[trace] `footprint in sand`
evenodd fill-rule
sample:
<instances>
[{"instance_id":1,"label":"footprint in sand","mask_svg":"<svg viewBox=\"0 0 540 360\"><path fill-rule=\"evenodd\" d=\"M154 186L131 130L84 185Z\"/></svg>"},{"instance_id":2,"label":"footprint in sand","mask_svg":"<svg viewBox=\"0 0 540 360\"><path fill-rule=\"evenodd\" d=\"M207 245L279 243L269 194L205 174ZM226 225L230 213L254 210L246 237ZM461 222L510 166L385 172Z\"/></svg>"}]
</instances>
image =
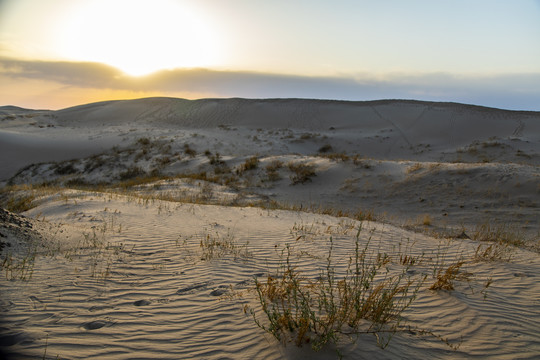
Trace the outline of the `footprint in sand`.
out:
<instances>
[{"instance_id":1,"label":"footprint in sand","mask_svg":"<svg viewBox=\"0 0 540 360\"><path fill-rule=\"evenodd\" d=\"M228 289L230 289L226 286L220 286L219 288L215 289L212 291L210 293L211 296L219 296L223 295L228 292Z\"/></svg>"},{"instance_id":2,"label":"footprint in sand","mask_svg":"<svg viewBox=\"0 0 540 360\"><path fill-rule=\"evenodd\" d=\"M205 283L199 283L189 286L182 288L176 291L176 294L182 295L180 294L190 293L194 290L196 290L204 288L208 286L210 284L207 282L203 282Z\"/></svg>"},{"instance_id":3,"label":"footprint in sand","mask_svg":"<svg viewBox=\"0 0 540 360\"><path fill-rule=\"evenodd\" d=\"M84 328L87 330L94 330L99 329L110 324L108 322L104 320L96 320L94 321L93 321L83 324L83 328Z\"/></svg>"},{"instance_id":4,"label":"footprint in sand","mask_svg":"<svg viewBox=\"0 0 540 360\"><path fill-rule=\"evenodd\" d=\"M133 303L133 305L138 306L146 306L151 304L151 301L143 299L144 300L138 300Z\"/></svg>"}]
</instances>

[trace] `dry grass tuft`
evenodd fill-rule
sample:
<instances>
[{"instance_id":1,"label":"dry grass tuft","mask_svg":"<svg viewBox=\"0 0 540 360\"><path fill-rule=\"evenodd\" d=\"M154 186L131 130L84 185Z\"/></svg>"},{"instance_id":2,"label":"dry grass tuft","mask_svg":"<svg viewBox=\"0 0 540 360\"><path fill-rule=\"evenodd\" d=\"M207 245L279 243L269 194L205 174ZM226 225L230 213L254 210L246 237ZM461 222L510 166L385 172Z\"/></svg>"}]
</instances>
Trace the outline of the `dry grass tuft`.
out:
<instances>
[{"instance_id":1,"label":"dry grass tuft","mask_svg":"<svg viewBox=\"0 0 540 360\"><path fill-rule=\"evenodd\" d=\"M315 170L315 166L312 164L299 163L289 162L287 165L288 169L293 173L290 175L291 183L292 185L301 184L306 183L304 182L312 181L312 177L316 176Z\"/></svg>"},{"instance_id":2,"label":"dry grass tuft","mask_svg":"<svg viewBox=\"0 0 540 360\"><path fill-rule=\"evenodd\" d=\"M423 169L423 167L424 167L422 163L415 163L407 168L406 171L409 174L416 172Z\"/></svg>"},{"instance_id":3,"label":"dry grass tuft","mask_svg":"<svg viewBox=\"0 0 540 360\"><path fill-rule=\"evenodd\" d=\"M208 234L200 241L200 248L202 252L201 257L202 260L210 260L223 257L227 255L232 255L235 260L241 258L248 258L251 254L248 250L248 241L243 245L238 245L234 238L234 236L229 230L226 235L222 236L218 233L214 235Z\"/></svg>"},{"instance_id":4,"label":"dry grass tuft","mask_svg":"<svg viewBox=\"0 0 540 360\"><path fill-rule=\"evenodd\" d=\"M504 224L495 225L488 222L486 222L477 226L476 226L472 233L471 232L470 238L477 241L481 241L498 242L515 246L517 247L525 245L525 242L522 235L518 229L512 228L508 225Z\"/></svg>"},{"instance_id":5,"label":"dry grass tuft","mask_svg":"<svg viewBox=\"0 0 540 360\"><path fill-rule=\"evenodd\" d=\"M259 160L257 156L253 156L247 159L246 159L244 163L239 166L236 171L237 174L240 175L247 171L257 169L259 165Z\"/></svg>"},{"instance_id":6,"label":"dry grass tuft","mask_svg":"<svg viewBox=\"0 0 540 360\"><path fill-rule=\"evenodd\" d=\"M436 275L436 281L430 286L429 290L447 290L449 291L454 290L454 281L466 281L471 278L472 274L461 270L461 268L465 262L463 261L458 261L450 265L445 269L439 269Z\"/></svg>"},{"instance_id":7,"label":"dry grass tuft","mask_svg":"<svg viewBox=\"0 0 540 360\"><path fill-rule=\"evenodd\" d=\"M331 238L326 264L321 270L320 276L315 279L308 278L293 264L291 247L287 245L282 254L282 262L276 274L271 275L263 282L256 280L256 289L261 309L266 317L264 322L257 317L257 313L251 308L251 313L257 325L279 340L292 341L299 346L308 342L316 352L329 342L337 345L340 336L364 333L371 333L376 335L379 347L387 346L393 334L401 329L402 314L413 302L425 277L412 278L406 275L408 267L403 267L402 271L394 274L388 273L389 255L380 253L374 254L368 250L369 242L361 249L358 230L354 255L350 256L345 273L338 275L333 260L333 243Z\"/></svg>"},{"instance_id":8,"label":"dry grass tuft","mask_svg":"<svg viewBox=\"0 0 540 360\"><path fill-rule=\"evenodd\" d=\"M430 215L428 214L424 214L421 220L422 225L426 226L430 226L432 223L432 219Z\"/></svg>"},{"instance_id":9,"label":"dry grass tuft","mask_svg":"<svg viewBox=\"0 0 540 360\"><path fill-rule=\"evenodd\" d=\"M513 248L507 243L501 242L497 242L489 244L479 244L476 250L474 255L474 259L478 261L503 261L507 262L511 260L512 256L512 252Z\"/></svg>"}]
</instances>

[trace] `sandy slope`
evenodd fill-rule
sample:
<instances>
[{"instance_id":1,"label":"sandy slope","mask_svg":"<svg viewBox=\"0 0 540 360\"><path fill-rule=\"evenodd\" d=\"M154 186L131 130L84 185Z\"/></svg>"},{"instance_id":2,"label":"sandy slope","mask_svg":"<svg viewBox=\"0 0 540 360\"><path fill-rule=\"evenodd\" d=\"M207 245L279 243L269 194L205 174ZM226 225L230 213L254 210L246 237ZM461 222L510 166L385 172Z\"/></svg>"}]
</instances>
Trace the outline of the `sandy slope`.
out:
<instances>
[{"instance_id":1,"label":"sandy slope","mask_svg":"<svg viewBox=\"0 0 540 360\"><path fill-rule=\"evenodd\" d=\"M1 306L5 340L15 343L7 349L21 358L42 357L47 340L47 354L54 358L161 358L320 358L337 357L331 347L315 355L307 345L298 350L291 344L284 347L256 326L250 317L243 312L243 304L256 304L253 280L273 273L279 262L280 250L289 243L298 255L297 264L307 276L316 276L324 263L329 237L333 237L338 270L353 247L357 223L349 219L296 212L183 204L166 202L147 203L131 198L93 194L82 194L71 200L51 200L27 213L61 225L44 230L48 242L39 248L32 279L27 282L2 280L3 296ZM350 358L423 358L427 356L438 359L474 357L495 359L534 358L540 349L537 330L540 324L538 303L540 263L538 254L516 249L511 262L469 262L466 269L475 275L471 281L458 283L455 292L422 290L418 300L405 315L410 324L436 332L456 344L463 341L458 350L452 350L435 338L399 332L385 350L377 349L373 335L360 336L355 346L344 340L341 350ZM365 223L361 238L362 243L371 237L372 247L391 253L399 243L412 256L424 255L427 259L443 255L450 259L471 254L476 246L474 242L438 240L386 225ZM219 255L206 259L198 243L208 236L231 239L239 248L238 252ZM97 249L85 243L83 233L92 234L92 228L108 246ZM485 298L482 292L484 283L489 277L494 281ZM419 266L414 271L431 273L432 268ZM41 222L34 226L43 228L45 223Z\"/></svg>"},{"instance_id":2,"label":"sandy slope","mask_svg":"<svg viewBox=\"0 0 540 360\"><path fill-rule=\"evenodd\" d=\"M374 214L380 222L364 223L361 241L373 238L375 248L392 254L400 244L412 255L425 257L425 262L410 274L413 278L425 273L433 283L434 258L466 259L466 270L475 275L468 281L457 282L456 291L430 291L427 284L405 316L409 323L449 338L452 345L464 340L456 351L432 337L399 332L384 352L376 346L373 335L362 335L354 345L344 339L341 350L352 358L534 358L540 351L537 330L540 326L538 237L540 233L540 113L516 112L457 104L404 101L349 102L289 99L252 100L240 99L208 99L191 101L166 97L90 104L57 111L31 110L9 107L0 107L0 178L5 186L0 197L2 204L31 195L35 207L24 214L39 221L1 214L2 261L35 258L32 276L13 266L2 266L0 345L10 353L29 358L46 356L65 358L329 358L337 353L330 347L314 355L308 347L283 346L255 325L242 306L255 306L254 278L263 279L278 267L280 249L291 243L305 276L317 277L327 250L330 235L334 240L339 272L354 246L355 220L297 211L263 210L252 205L325 211ZM473 234L478 223L504 226L518 239L526 239L525 248L511 250L511 261L472 261L477 242L455 236ZM199 243L206 238L232 240L235 251L208 257ZM295 185L293 165L308 164L315 173ZM102 193L70 190L100 183ZM48 184L34 190L10 185ZM254 168L245 169L251 155L257 158ZM493 282L485 294L485 284L490 278ZM391 262L391 272L400 267Z\"/></svg>"},{"instance_id":3,"label":"sandy slope","mask_svg":"<svg viewBox=\"0 0 540 360\"><path fill-rule=\"evenodd\" d=\"M264 184L264 169L229 191L256 193L268 199L312 206L328 206L352 210L372 211L400 224L413 222L428 213L439 228L469 226L490 220L519 227L529 235L538 235L540 141L540 114L535 112L516 112L458 104L392 100L369 102L350 102L292 99L257 100L237 99L206 99L193 101L168 98L150 98L137 100L102 102L52 112L5 108L0 127L0 177L13 183L38 183L54 181L111 182L126 178L130 170L176 176L214 170L204 152L219 153L231 169L237 166L249 156L258 155L264 165L278 159L286 164L291 160L316 164L316 177L302 186L289 187L287 171L281 171L282 180ZM320 155L344 154L358 161L325 161ZM197 153L194 159L184 153L186 144ZM141 138L150 140L151 144L145 147L136 141ZM326 147L327 153L318 152Z\"/></svg>"}]
</instances>

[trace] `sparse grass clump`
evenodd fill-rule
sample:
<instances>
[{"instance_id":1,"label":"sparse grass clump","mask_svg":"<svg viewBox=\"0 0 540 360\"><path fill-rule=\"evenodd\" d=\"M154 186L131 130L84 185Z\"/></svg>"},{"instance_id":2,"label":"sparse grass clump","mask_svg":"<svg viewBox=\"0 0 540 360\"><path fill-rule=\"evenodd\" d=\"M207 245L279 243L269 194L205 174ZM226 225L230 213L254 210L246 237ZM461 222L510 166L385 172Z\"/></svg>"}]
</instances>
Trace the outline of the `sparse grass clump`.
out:
<instances>
[{"instance_id":1,"label":"sparse grass clump","mask_svg":"<svg viewBox=\"0 0 540 360\"><path fill-rule=\"evenodd\" d=\"M479 244L476 250L474 255L474 259L478 261L510 261L512 257L512 250L511 246L507 243L501 242L497 242L489 244Z\"/></svg>"},{"instance_id":2,"label":"sparse grass clump","mask_svg":"<svg viewBox=\"0 0 540 360\"><path fill-rule=\"evenodd\" d=\"M210 152L206 153L205 153L209 160L210 165L216 166L220 166L225 164L225 163L222 159L221 155L218 153L213 154Z\"/></svg>"},{"instance_id":3,"label":"sparse grass clump","mask_svg":"<svg viewBox=\"0 0 540 360\"><path fill-rule=\"evenodd\" d=\"M31 279L34 269L35 260L36 256L36 249L32 249L34 250L29 250L27 254L21 258L16 257L12 254L7 254L4 258L0 264L0 270L4 271L7 280L12 280L19 279L23 281L28 281Z\"/></svg>"},{"instance_id":4,"label":"sparse grass clump","mask_svg":"<svg viewBox=\"0 0 540 360\"><path fill-rule=\"evenodd\" d=\"M146 172L139 167L135 166L132 166L120 173L118 177L120 181L124 181L136 178L143 177L146 175Z\"/></svg>"},{"instance_id":5,"label":"sparse grass clump","mask_svg":"<svg viewBox=\"0 0 540 360\"><path fill-rule=\"evenodd\" d=\"M150 139L146 137L142 137L142 138L137 139L136 144L138 145L145 146L149 146L150 144Z\"/></svg>"},{"instance_id":6,"label":"sparse grass clump","mask_svg":"<svg viewBox=\"0 0 540 360\"><path fill-rule=\"evenodd\" d=\"M283 162L279 160L274 160L268 164L265 168L267 176L269 181L277 181L281 179L279 172L279 171L283 166Z\"/></svg>"},{"instance_id":7,"label":"sparse grass clump","mask_svg":"<svg viewBox=\"0 0 540 360\"><path fill-rule=\"evenodd\" d=\"M58 164L55 170L55 174L58 175L68 175L73 174L78 172L78 171L74 166L73 162L69 162L65 163L62 163Z\"/></svg>"},{"instance_id":8,"label":"sparse grass clump","mask_svg":"<svg viewBox=\"0 0 540 360\"><path fill-rule=\"evenodd\" d=\"M316 176L315 170L315 166L313 164L299 163L289 162L287 165L288 169L293 173L290 175L291 183L292 185L301 184L305 183L309 181L312 181L312 177Z\"/></svg>"},{"instance_id":9,"label":"sparse grass clump","mask_svg":"<svg viewBox=\"0 0 540 360\"><path fill-rule=\"evenodd\" d=\"M445 269L443 268L438 270L436 276L436 281L430 286L429 290L447 290L449 291L454 290L454 281L464 281L469 280L472 274L462 270L461 269L465 262L461 260L451 264Z\"/></svg>"},{"instance_id":10,"label":"sparse grass clump","mask_svg":"<svg viewBox=\"0 0 540 360\"><path fill-rule=\"evenodd\" d=\"M237 170L237 173L241 174L247 171L257 169L259 164L259 160L257 156L253 156L249 158L242 164L240 166Z\"/></svg>"},{"instance_id":11,"label":"sparse grass clump","mask_svg":"<svg viewBox=\"0 0 540 360\"><path fill-rule=\"evenodd\" d=\"M321 156L330 160L334 161L339 162L339 161L344 162L348 161L350 158L347 154L343 153L338 153L332 152L334 153L327 153L321 154Z\"/></svg>"},{"instance_id":12,"label":"sparse grass clump","mask_svg":"<svg viewBox=\"0 0 540 360\"><path fill-rule=\"evenodd\" d=\"M7 186L1 189L0 190L0 207L15 213L19 213L27 211L37 206L41 198L48 195L57 194L60 192L58 187L51 185L43 184L45 185L17 185Z\"/></svg>"},{"instance_id":13,"label":"sparse grass clump","mask_svg":"<svg viewBox=\"0 0 540 360\"><path fill-rule=\"evenodd\" d=\"M257 325L281 341L292 341L299 346L308 342L316 352L328 343L336 344L343 335L370 333L375 334L379 346L383 347L387 346L393 334L401 330L402 314L413 302L425 277L410 278L407 274L407 266L396 272L390 272L388 266L388 255L383 253L372 253L369 249L369 240L363 248L360 244L359 230L356 237L355 252L349 257L345 272L339 272L334 262L333 243L331 238L326 264L320 269L320 276L312 279L306 276L295 266L291 247L287 245L282 254L282 261L277 272L268 276L265 281L256 280L256 290L261 309L265 316L265 321L260 320L255 309L250 311Z\"/></svg>"},{"instance_id":14,"label":"sparse grass clump","mask_svg":"<svg viewBox=\"0 0 540 360\"><path fill-rule=\"evenodd\" d=\"M187 144L184 144L184 154L185 154L190 157L194 158L197 154L197 152L193 149L191 148L189 144L185 143Z\"/></svg>"},{"instance_id":15,"label":"sparse grass clump","mask_svg":"<svg viewBox=\"0 0 540 360\"><path fill-rule=\"evenodd\" d=\"M218 233L214 235L208 234L200 241L200 248L202 252L201 257L202 260L210 260L228 255L232 255L234 259L243 258L247 258L251 255L247 248L248 242L243 245L238 245L232 233L229 230L226 235L222 236Z\"/></svg>"},{"instance_id":16,"label":"sparse grass clump","mask_svg":"<svg viewBox=\"0 0 540 360\"><path fill-rule=\"evenodd\" d=\"M329 144L326 144L324 145L318 149L318 152L321 153L328 153L332 151L333 151L333 147Z\"/></svg>"},{"instance_id":17,"label":"sparse grass clump","mask_svg":"<svg viewBox=\"0 0 540 360\"><path fill-rule=\"evenodd\" d=\"M32 192L33 193L21 194L19 195L15 194L7 199L7 202L3 206L8 210L16 213L20 213L32 209L35 205L36 195Z\"/></svg>"},{"instance_id":18,"label":"sparse grass clump","mask_svg":"<svg viewBox=\"0 0 540 360\"><path fill-rule=\"evenodd\" d=\"M409 174L416 172L423 169L423 164L421 163L415 163L407 168L406 172Z\"/></svg>"},{"instance_id":19,"label":"sparse grass clump","mask_svg":"<svg viewBox=\"0 0 540 360\"><path fill-rule=\"evenodd\" d=\"M523 238L518 229L514 229L504 224L500 225L496 225L486 222L477 226L476 226L470 236L471 239L478 241L483 241L498 242L507 244L512 245L517 247L522 246L526 243Z\"/></svg>"},{"instance_id":20,"label":"sparse grass clump","mask_svg":"<svg viewBox=\"0 0 540 360\"><path fill-rule=\"evenodd\" d=\"M428 214L424 214L422 218L422 225L426 226L430 226L432 223L432 219L430 215Z\"/></svg>"}]
</instances>

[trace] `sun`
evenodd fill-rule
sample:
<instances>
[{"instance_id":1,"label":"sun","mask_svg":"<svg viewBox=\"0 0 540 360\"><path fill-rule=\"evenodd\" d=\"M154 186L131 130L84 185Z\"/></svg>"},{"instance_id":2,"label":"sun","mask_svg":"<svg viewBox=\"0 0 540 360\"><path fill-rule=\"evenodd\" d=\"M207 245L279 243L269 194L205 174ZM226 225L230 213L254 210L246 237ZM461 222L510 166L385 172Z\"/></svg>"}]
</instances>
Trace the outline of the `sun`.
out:
<instances>
[{"instance_id":1,"label":"sun","mask_svg":"<svg viewBox=\"0 0 540 360\"><path fill-rule=\"evenodd\" d=\"M57 45L60 56L70 60L99 62L113 66L132 76L142 76L159 70L185 67L206 67L214 65L219 61L218 42L210 24L203 21L202 17L185 5L171 0L92 0L79 5L66 12L64 20L57 24Z\"/></svg>"}]
</instances>

